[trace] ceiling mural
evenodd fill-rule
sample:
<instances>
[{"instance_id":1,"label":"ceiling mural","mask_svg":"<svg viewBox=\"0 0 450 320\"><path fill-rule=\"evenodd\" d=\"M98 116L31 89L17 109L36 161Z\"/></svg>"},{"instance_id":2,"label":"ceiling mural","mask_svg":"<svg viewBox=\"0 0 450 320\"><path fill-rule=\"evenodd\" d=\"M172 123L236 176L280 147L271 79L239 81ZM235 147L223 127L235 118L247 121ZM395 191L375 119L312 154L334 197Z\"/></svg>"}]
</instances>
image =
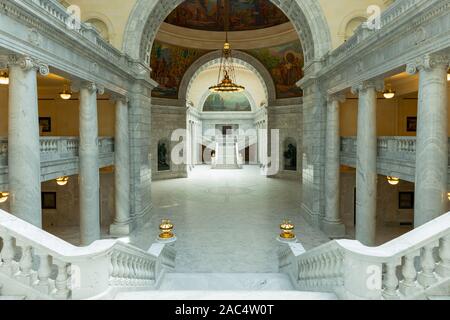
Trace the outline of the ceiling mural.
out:
<instances>
[{"instance_id":1,"label":"ceiling mural","mask_svg":"<svg viewBox=\"0 0 450 320\"><path fill-rule=\"evenodd\" d=\"M244 93L238 92L233 93L211 93L208 97L205 102L202 110L206 112L240 112L244 111L251 112L251 105L248 99Z\"/></svg>"},{"instance_id":2,"label":"ceiling mural","mask_svg":"<svg viewBox=\"0 0 450 320\"><path fill-rule=\"evenodd\" d=\"M161 98L178 99L178 94L179 86L184 75L187 70L196 60L209 51L206 50L186 48L170 45L155 41L152 49L151 60L151 67L152 71L151 76L159 85L158 87L152 90L152 96Z\"/></svg>"},{"instance_id":3,"label":"ceiling mural","mask_svg":"<svg viewBox=\"0 0 450 320\"><path fill-rule=\"evenodd\" d=\"M270 72L274 81L276 87L277 99L301 97L303 94L301 89L296 84L303 76L304 57L302 47L300 41L295 41L286 44L270 48L246 50L246 52L258 59Z\"/></svg>"},{"instance_id":4,"label":"ceiling mural","mask_svg":"<svg viewBox=\"0 0 450 320\"><path fill-rule=\"evenodd\" d=\"M187 0L177 7L167 18L165 22L182 27L210 31L224 31L225 27L224 22L224 0ZM230 31L245 31L266 28L285 23L289 21L282 11L280 10L268 0L230 0Z\"/></svg>"}]
</instances>

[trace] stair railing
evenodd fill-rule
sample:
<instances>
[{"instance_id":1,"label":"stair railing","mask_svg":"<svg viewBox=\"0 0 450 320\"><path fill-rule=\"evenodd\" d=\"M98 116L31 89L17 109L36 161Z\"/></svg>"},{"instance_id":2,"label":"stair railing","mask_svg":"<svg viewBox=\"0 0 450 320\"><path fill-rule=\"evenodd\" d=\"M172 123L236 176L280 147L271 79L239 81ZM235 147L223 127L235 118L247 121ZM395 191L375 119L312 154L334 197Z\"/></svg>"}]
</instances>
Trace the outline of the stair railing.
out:
<instances>
[{"instance_id":1,"label":"stair railing","mask_svg":"<svg viewBox=\"0 0 450 320\"><path fill-rule=\"evenodd\" d=\"M426 298L428 292L442 284L450 283L450 213L447 213L389 242L377 247L368 247L355 240L335 240L308 251L299 250L300 244L291 244L280 247L279 255L280 271L288 274L298 290L333 292L343 299L422 299Z\"/></svg>"}]
</instances>

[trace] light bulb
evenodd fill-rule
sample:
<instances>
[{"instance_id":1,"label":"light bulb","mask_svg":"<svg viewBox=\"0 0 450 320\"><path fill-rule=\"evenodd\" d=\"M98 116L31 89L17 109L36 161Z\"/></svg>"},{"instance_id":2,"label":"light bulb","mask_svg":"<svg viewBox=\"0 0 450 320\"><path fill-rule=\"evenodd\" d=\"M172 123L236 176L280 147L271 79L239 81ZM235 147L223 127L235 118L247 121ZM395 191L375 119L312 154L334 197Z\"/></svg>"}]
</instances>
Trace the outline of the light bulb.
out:
<instances>
[{"instance_id":1,"label":"light bulb","mask_svg":"<svg viewBox=\"0 0 450 320\"><path fill-rule=\"evenodd\" d=\"M0 85L8 85L9 83L9 77L7 73L3 72L1 73L0 74Z\"/></svg>"}]
</instances>

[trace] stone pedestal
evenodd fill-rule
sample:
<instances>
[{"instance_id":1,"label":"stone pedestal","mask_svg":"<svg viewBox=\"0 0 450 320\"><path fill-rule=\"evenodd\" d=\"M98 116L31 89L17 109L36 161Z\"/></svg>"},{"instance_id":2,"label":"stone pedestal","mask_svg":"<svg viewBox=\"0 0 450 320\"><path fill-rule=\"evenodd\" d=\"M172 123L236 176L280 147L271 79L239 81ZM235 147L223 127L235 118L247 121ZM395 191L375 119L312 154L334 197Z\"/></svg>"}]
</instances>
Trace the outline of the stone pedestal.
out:
<instances>
[{"instance_id":1,"label":"stone pedestal","mask_svg":"<svg viewBox=\"0 0 450 320\"><path fill-rule=\"evenodd\" d=\"M79 167L80 207L80 223L81 245L88 245L100 238L100 222L99 199L99 161L98 138L97 91L96 85L92 83L83 83L80 88L80 120Z\"/></svg>"},{"instance_id":2,"label":"stone pedestal","mask_svg":"<svg viewBox=\"0 0 450 320\"><path fill-rule=\"evenodd\" d=\"M10 210L14 215L38 227L42 228L41 201L40 162L40 150L38 112L37 79L37 71L44 75L48 74L48 67L29 57L9 56L8 61L10 81L9 88L9 121L8 144L9 183L10 201Z\"/></svg>"},{"instance_id":3,"label":"stone pedestal","mask_svg":"<svg viewBox=\"0 0 450 320\"><path fill-rule=\"evenodd\" d=\"M379 81L367 81L355 88L353 88L353 92L359 92L358 118L357 131L357 157L356 190L356 239L362 243L369 246L375 245L376 225L377 178L376 164L377 152L377 132L376 117L377 91L382 89L383 83Z\"/></svg>"},{"instance_id":4,"label":"stone pedestal","mask_svg":"<svg viewBox=\"0 0 450 320\"><path fill-rule=\"evenodd\" d=\"M130 170L129 147L128 114L128 101L124 98L116 100L116 105L115 141L115 207L116 213L114 222L110 227L110 234L114 236L120 236L127 235L131 232L130 219Z\"/></svg>"},{"instance_id":5,"label":"stone pedestal","mask_svg":"<svg viewBox=\"0 0 450 320\"><path fill-rule=\"evenodd\" d=\"M448 156L447 87L447 71L449 63L449 58L445 56L433 56L427 55L415 63L408 65L408 72L412 74L419 70L418 125L417 129L416 154L415 199L414 224L417 227L441 215L447 211L447 184Z\"/></svg>"},{"instance_id":6,"label":"stone pedestal","mask_svg":"<svg viewBox=\"0 0 450 320\"><path fill-rule=\"evenodd\" d=\"M345 96L333 96L328 98L327 111L326 136L326 150L325 173L325 216L322 221L322 229L329 237L343 237L345 234L345 225L341 222L340 215L340 143L339 112L339 103L344 100Z\"/></svg>"}]
</instances>

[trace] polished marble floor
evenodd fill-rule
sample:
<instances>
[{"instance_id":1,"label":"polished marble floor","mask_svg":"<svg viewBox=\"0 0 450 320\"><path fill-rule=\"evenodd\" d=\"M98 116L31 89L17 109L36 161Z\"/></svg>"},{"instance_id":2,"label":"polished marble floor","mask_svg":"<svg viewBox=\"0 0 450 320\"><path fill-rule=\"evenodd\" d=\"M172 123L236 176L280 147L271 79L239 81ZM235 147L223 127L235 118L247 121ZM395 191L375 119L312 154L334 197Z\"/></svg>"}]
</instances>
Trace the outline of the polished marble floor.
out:
<instances>
[{"instance_id":1,"label":"polished marble floor","mask_svg":"<svg viewBox=\"0 0 450 320\"><path fill-rule=\"evenodd\" d=\"M218 273L237 272L278 272L277 249L278 243L275 239L279 232L279 224L284 219L289 219L296 224L299 239L307 250L330 240L323 233L313 228L302 219L299 212L298 197L300 193L301 182L267 178L261 175L258 166L246 166L241 170L212 170L207 166L198 166L190 174L189 179L178 179L153 182L152 194L154 207L151 219L130 237L131 242L143 247L150 246L156 237L161 218L169 218L174 222L177 239L177 272L214 272Z\"/></svg>"}]
</instances>

